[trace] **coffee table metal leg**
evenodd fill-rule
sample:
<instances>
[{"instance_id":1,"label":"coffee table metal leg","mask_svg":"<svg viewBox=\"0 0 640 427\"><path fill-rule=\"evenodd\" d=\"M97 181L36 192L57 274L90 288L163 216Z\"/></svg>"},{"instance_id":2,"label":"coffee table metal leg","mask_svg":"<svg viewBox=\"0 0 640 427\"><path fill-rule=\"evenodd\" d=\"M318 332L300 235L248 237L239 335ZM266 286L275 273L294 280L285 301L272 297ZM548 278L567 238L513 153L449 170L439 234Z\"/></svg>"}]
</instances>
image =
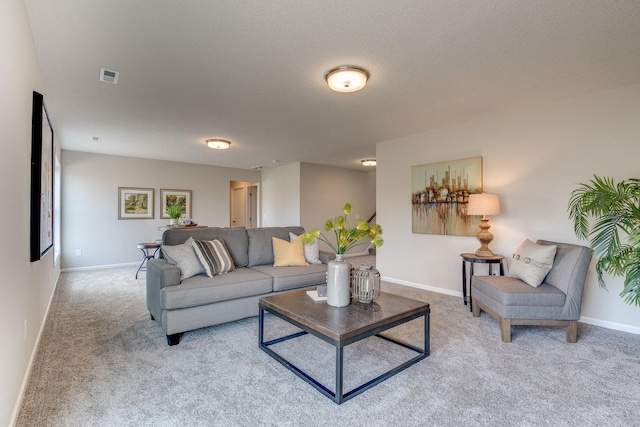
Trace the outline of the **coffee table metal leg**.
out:
<instances>
[{"instance_id":1,"label":"coffee table metal leg","mask_svg":"<svg viewBox=\"0 0 640 427\"><path fill-rule=\"evenodd\" d=\"M336 381L335 396L334 401L339 404L343 402L343 356L344 354L342 346L338 345L336 348Z\"/></svg>"},{"instance_id":2,"label":"coffee table metal leg","mask_svg":"<svg viewBox=\"0 0 640 427\"><path fill-rule=\"evenodd\" d=\"M259 306L259 347L261 348L263 347L264 339L264 310L262 306Z\"/></svg>"},{"instance_id":3,"label":"coffee table metal leg","mask_svg":"<svg viewBox=\"0 0 640 427\"><path fill-rule=\"evenodd\" d=\"M424 349L425 357L430 355L430 318L429 313L428 313L424 315Z\"/></svg>"}]
</instances>

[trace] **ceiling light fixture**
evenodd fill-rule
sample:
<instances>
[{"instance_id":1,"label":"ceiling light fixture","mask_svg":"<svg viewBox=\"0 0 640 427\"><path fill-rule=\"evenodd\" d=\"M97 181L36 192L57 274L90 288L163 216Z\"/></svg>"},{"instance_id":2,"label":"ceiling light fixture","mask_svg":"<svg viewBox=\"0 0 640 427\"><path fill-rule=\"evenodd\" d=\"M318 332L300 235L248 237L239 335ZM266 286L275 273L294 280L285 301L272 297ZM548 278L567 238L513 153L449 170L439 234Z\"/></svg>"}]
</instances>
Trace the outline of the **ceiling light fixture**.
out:
<instances>
[{"instance_id":1,"label":"ceiling light fixture","mask_svg":"<svg viewBox=\"0 0 640 427\"><path fill-rule=\"evenodd\" d=\"M221 139L207 139L206 142L208 147L213 149L222 150L228 149L230 146L231 142L227 140Z\"/></svg>"},{"instance_id":2,"label":"ceiling light fixture","mask_svg":"<svg viewBox=\"0 0 640 427\"><path fill-rule=\"evenodd\" d=\"M365 160L361 160L361 165L369 167L376 166L377 162L376 159L363 159Z\"/></svg>"},{"instance_id":3,"label":"ceiling light fixture","mask_svg":"<svg viewBox=\"0 0 640 427\"><path fill-rule=\"evenodd\" d=\"M347 65L337 67L329 71L325 76L326 81L331 89L337 92L346 93L358 91L365 86L369 77L368 71L362 68L354 66L345 66Z\"/></svg>"}]
</instances>

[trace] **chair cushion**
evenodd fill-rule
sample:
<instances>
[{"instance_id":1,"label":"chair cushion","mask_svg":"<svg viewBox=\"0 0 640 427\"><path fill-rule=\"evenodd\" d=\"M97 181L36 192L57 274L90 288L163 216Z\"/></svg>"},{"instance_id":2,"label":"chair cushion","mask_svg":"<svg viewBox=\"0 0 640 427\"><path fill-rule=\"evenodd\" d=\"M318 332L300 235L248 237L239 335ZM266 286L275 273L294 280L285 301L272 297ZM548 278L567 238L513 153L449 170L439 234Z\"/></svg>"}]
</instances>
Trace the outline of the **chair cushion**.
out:
<instances>
[{"instance_id":1,"label":"chair cushion","mask_svg":"<svg viewBox=\"0 0 640 427\"><path fill-rule=\"evenodd\" d=\"M540 245L526 239L519 247L514 254L513 258L509 271L509 275L514 278L520 279L529 285L535 287L540 286L549 272L551 270L556 252L556 245Z\"/></svg>"},{"instance_id":2,"label":"chair cushion","mask_svg":"<svg viewBox=\"0 0 640 427\"><path fill-rule=\"evenodd\" d=\"M548 319L571 320L563 318L563 313L566 297L564 293L557 288L545 283L535 288L517 279L505 276L473 276L471 293L474 300L485 306L501 317L509 319Z\"/></svg>"}]
</instances>

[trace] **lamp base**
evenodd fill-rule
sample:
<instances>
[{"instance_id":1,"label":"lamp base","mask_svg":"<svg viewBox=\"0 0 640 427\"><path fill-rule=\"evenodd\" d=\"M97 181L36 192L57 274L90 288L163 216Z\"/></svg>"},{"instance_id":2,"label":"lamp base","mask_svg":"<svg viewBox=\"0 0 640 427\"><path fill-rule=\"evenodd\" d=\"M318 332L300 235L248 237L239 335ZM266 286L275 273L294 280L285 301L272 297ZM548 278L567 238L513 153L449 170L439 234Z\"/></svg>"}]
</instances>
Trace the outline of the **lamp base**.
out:
<instances>
[{"instance_id":1,"label":"lamp base","mask_svg":"<svg viewBox=\"0 0 640 427\"><path fill-rule=\"evenodd\" d=\"M477 256L482 257L490 257L494 256L494 253L490 250L484 250L481 248L475 252L476 257Z\"/></svg>"},{"instance_id":2,"label":"lamp base","mask_svg":"<svg viewBox=\"0 0 640 427\"><path fill-rule=\"evenodd\" d=\"M482 216L480 227L481 231L477 234L477 238L481 245L475 252L476 256L483 257L489 257L494 256L493 252L488 248L489 243L493 240L493 236L488 230L490 227L488 223L488 219L486 216Z\"/></svg>"}]
</instances>

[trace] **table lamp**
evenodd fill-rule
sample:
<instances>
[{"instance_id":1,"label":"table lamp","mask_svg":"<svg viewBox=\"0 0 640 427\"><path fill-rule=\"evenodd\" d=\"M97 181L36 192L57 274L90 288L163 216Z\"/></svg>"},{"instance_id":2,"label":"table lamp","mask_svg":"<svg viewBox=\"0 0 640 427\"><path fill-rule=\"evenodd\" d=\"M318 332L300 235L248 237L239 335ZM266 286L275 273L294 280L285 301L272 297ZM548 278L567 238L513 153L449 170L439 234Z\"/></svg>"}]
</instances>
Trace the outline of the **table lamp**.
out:
<instances>
[{"instance_id":1,"label":"table lamp","mask_svg":"<svg viewBox=\"0 0 640 427\"><path fill-rule=\"evenodd\" d=\"M480 248L474 253L478 256L485 257L489 257L494 255L492 251L488 248L489 243L493 240L493 235L488 231L489 227L487 215L495 215L500 213L500 205L498 195L494 194L480 193L482 194L471 194L469 197L467 215L482 215L480 227L481 231L476 235L481 244Z\"/></svg>"}]
</instances>

